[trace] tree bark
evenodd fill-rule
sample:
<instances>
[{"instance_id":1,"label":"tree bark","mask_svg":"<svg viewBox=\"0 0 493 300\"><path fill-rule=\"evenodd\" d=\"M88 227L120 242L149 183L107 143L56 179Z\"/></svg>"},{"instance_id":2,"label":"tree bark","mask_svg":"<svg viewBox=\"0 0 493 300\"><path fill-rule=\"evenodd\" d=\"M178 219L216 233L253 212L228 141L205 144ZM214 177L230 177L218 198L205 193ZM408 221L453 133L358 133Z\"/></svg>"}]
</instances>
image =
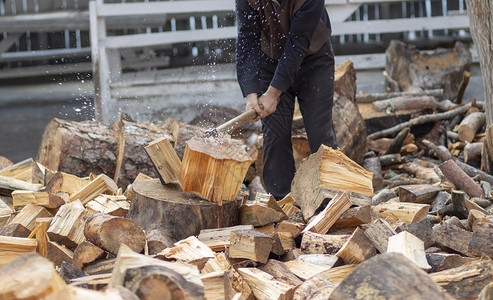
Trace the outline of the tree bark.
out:
<instances>
[{"instance_id":1,"label":"tree bark","mask_svg":"<svg viewBox=\"0 0 493 300\"><path fill-rule=\"evenodd\" d=\"M493 4L491 0L481 0L477 1L473 0L466 0L467 5L470 25L470 29L474 43L478 53L483 81L486 107L486 121L488 125L493 124L493 18L490 17L493 13Z\"/></svg>"}]
</instances>

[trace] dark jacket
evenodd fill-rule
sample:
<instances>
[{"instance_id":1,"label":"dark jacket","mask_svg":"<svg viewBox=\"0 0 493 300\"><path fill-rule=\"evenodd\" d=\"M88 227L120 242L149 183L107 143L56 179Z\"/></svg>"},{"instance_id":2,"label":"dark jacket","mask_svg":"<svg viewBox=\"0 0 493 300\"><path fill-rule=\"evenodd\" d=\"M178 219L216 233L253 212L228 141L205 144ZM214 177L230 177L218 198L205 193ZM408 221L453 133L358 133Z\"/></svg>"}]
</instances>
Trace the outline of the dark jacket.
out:
<instances>
[{"instance_id":1,"label":"dark jacket","mask_svg":"<svg viewBox=\"0 0 493 300\"><path fill-rule=\"evenodd\" d=\"M283 0L279 9L273 12L272 0L236 0L236 6L238 33L236 48L236 59L238 80L244 97L252 93L261 93L259 81L260 59L266 59L278 64L271 85L282 91L286 91L292 84L299 68L305 56L317 52L330 36L330 21L325 6L325 0ZM286 26L286 15L289 19Z\"/></svg>"}]
</instances>

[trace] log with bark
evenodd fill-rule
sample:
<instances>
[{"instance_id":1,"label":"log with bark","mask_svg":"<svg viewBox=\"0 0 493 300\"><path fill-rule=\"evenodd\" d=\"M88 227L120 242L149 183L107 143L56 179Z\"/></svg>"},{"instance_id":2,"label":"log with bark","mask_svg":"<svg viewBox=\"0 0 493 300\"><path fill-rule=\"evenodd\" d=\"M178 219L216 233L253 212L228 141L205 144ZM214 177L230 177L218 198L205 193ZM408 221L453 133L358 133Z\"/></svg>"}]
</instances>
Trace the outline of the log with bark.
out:
<instances>
[{"instance_id":1,"label":"log with bark","mask_svg":"<svg viewBox=\"0 0 493 300\"><path fill-rule=\"evenodd\" d=\"M88 176L90 173L107 175L113 177L116 167L116 161L118 150L118 140L111 125L107 125L92 121L75 122L55 118L50 121L44 131L36 160L51 170L61 171L82 177ZM142 145L148 144L159 137L167 137L175 141L168 123L138 123L123 121L125 134L125 152L123 158L122 168L119 178L119 186L126 186L131 183L140 172L157 177L152 164L150 160L142 149Z\"/></svg>"},{"instance_id":2,"label":"log with bark","mask_svg":"<svg viewBox=\"0 0 493 300\"><path fill-rule=\"evenodd\" d=\"M238 225L239 221L239 209L241 202L236 200L224 201L221 206L214 202L209 201L192 194L182 192L181 188L177 184L162 185L159 179L149 179L137 183L133 188L131 205L127 217L134 221L147 232L157 229L172 241L175 242L193 235L198 235L202 229L207 229L227 227Z\"/></svg>"}]
</instances>

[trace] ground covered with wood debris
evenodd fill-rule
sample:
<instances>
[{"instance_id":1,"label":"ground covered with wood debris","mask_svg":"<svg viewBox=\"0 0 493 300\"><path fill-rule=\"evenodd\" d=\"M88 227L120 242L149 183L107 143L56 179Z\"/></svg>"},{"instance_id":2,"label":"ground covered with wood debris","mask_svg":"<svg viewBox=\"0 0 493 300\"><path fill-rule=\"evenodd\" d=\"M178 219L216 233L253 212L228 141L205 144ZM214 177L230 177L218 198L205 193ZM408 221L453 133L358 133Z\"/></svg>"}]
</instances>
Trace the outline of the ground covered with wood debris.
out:
<instances>
[{"instance_id":1,"label":"ground covered with wood debris","mask_svg":"<svg viewBox=\"0 0 493 300\"><path fill-rule=\"evenodd\" d=\"M310 154L301 116L295 112L292 140L297 171L289 195L278 201L264 191L262 184L262 138L259 129L250 125L220 137L205 136L204 128L217 125L236 114L227 109L200 117L192 123L202 127L170 119L162 123L136 123L124 113L114 125L53 119L46 127L37 156L15 164L0 156L0 295L2 299L390 299L491 299L493 274L492 247L493 226L491 186L493 182L493 128L485 124L484 103L475 99L462 99L467 83L470 59L461 44L450 50L424 54L404 44L394 42L387 51L389 64L385 73L389 92L382 94L357 94L355 81L356 73L350 61L338 66L335 85L334 121L340 150L322 146L316 153Z\"/></svg>"}]
</instances>

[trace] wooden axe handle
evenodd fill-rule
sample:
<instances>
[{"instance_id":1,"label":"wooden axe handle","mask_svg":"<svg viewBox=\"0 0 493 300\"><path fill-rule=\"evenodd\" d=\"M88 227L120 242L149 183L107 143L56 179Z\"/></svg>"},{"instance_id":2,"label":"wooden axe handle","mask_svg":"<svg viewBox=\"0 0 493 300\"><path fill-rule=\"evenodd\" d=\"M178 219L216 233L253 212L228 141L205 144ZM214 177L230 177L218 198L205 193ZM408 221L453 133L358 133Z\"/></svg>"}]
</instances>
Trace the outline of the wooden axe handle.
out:
<instances>
[{"instance_id":1,"label":"wooden axe handle","mask_svg":"<svg viewBox=\"0 0 493 300\"><path fill-rule=\"evenodd\" d=\"M256 112L253 108L249 110L228 121L221 125L216 128L217 133L218 132L226 132L231 133L234 129L238 128L257 117L257 113Z\"/></svg>"}]
</instances>

